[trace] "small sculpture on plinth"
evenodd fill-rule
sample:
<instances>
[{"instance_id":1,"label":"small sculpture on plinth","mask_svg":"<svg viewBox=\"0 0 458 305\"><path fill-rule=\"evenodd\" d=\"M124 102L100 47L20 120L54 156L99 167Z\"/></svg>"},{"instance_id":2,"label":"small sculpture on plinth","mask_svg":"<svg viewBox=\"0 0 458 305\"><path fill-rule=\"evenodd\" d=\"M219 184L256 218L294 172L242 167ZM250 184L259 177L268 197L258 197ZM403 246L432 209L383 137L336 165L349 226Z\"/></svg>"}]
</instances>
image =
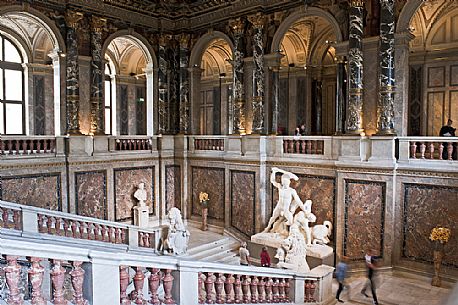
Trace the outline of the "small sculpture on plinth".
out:
<instances>
[{"instance_id":1,"label":"small sculpture on plinth","mask_svg":"<svg viewBox=\"0 0 458 305\"><path fill-rule=\"evenodd\" d=\"M441 281L440 274L442 262L444 254L444 248L445 244L449 241L451 234L451 230L448 228L440 227L436 227L431 230L429 239L434 242L433 258L434 266L434 275L432 279L431 285L439 287L441 286Z\"/></svg>"},{"instance_id":2,"label":"small sculpture on plinth","mask_svg":"<svg viewBox=\"0 0 458 305\"><path fill-rule=\"evenodd\" d=\"M332 223L329 221L324 221L322 225L316 225L312 227L312 235L313 241L311 242L315 245L316 244L326 245L330 242L329 238L332 232Z\"/></svg>"},{"instance_id":3,"label":"small sculpture on plinth","mask_svg":"<svg viewBox=\"0 0 458 305\"><path fill-rule=\"evenodd\" d=\"M207 231L208 229L207 216L208 218L208 208L209 198L208 193L204 192L200 192L199 195L199 200L202 210L202 221L201 230L203 231Z\"/></svg>"},{"instance_id":4,"label":"small sculpture on plinth","mask_svg":"<svg viewBox=\"0 0 458 305\"><path fill-rule=\"evenodd\" d=\"M276 265L281 268L289 269L293 270L297 272L306 272L311 271L306 260L306 253L307 249L305 239L299 228L297 224L293 224L290 228L290 233L288 237L283 240L281 248L277 249L277 254L283 252L279 249L283 248L286 254L284 258L284 262L280 262Z\"/></svg>"},{"instance_id":5,"label":"small sculpture on plinth","mask_svg":"<svg viewBox=\"0 0 458 305\"><path fill-rule=\"evenodd\" d=\"M134 194L134 199L135 197L138 201L138 205L133 208L134 210L134 224L142 228L148 227L149 219L149 208L146 204L147 196L147 192L145 188L145 184L143 183L139 183L137 189Z\"/></svg>"},{"instance_id":6,"label":"small sculpture on plinth","mask_svg":"<svg viewBox=\"0 0 458 305\"><path fill-rule=\"evenodd\" d=\"M178 208L172 207L167 215L167 219L169 220L169 224L167 226L163 231L163 235L161 238L161 244L159 250L165 253L178 255L185 254L187 251L189 241L190 233L186 228L183 222L181 212Z\"/></svg>"}]
</instances>

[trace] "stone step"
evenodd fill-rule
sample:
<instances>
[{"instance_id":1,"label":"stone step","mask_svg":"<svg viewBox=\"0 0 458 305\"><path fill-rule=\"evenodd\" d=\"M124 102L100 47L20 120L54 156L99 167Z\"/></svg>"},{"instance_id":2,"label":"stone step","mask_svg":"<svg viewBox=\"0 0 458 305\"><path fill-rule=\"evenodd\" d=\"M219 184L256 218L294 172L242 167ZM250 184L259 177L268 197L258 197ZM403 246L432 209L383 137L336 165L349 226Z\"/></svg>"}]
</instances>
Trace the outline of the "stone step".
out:
<instances>
[{"instance_id":1,"label":"stone step","mask_svg":"<svg viewBox=\"0 0 458 305\"><path fill-rule=\"evenodd\" d=\"M217 248L213 254L208 255L202 259L206 261L216 262L221 260L228 256L233 256L233 254L235 254L238 249L240 245L237 241L233 241L233 242L225 244L220 247Z\"/></svg>"},{"instance_id":2,"label":"stone step","mask_svg":"<svg viewBox=\"0 0 458 305\"><path fill-rule=\"evenodd\" d=\"M230 252L235 248L237 247L237 242L234 241L230 239L229 240L225 240L224 242L214 245L212 247L194 254L191 257L198 260L213 261L215 261L215 257L217 257L222 254L224 255L225 254Z\"/></svg>"},{"instance_id":3,"label":"stone step","mask_svg":"<svg viewBox=\"0 0 458 305\"><path fill-rule=\"evenodd\" d=\"M222 259L217 261L219 263L221 263L231 265L239 265L240 263L240 258L237 251L233 251L227 255Z\"/></svg>"},{"instance_id":4,"label":"stone step","mask_svg":"<svg viewBox=\"0 0 458 305\"><path fill-rule=\"evenodd\" d=\"M187 252L188 256L195 257L193 256L198 255L202 253L202 252L206 252L213 249L232 241L232 239L231 238L222 236L222 238L217 240L206 243L202 243L201 245L195 247L189 248Z\"/></svg>"}]
</instances>

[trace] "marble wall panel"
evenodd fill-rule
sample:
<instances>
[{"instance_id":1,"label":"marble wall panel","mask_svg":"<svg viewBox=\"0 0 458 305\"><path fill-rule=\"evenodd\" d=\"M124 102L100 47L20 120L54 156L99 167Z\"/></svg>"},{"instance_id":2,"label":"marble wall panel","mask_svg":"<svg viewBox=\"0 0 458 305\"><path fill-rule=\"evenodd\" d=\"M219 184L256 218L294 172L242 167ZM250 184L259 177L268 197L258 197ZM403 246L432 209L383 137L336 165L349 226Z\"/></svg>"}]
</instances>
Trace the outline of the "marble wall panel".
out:
<instances>
[{"instance_id":1,"label":"marble wall panel","mask_svg":"<svg viewBox=\"0 0 458 305\"><path fill-rule=\"evenodd\" d=\"M62 210L61 187L61 182L60 173L45 173L47 174L30 175L6 177L0 177L0 199L20 204L53 210Z\"/></svg>"},{"instance_id":2,"label":"marble wall panel","mask_svg":"<svg viewBox=\"0 0 458 305\"><path fill-rule=\"evenodd\" d=\"M205 192L209 194L209 198L208 215L209 219L214 219L220 221L224 220L225 183L225 174L223 168L197 167L192 167L192 181L191 185L192 189L192 215L196 215L201 216L201 208L199 202L199 192Z\"/></svg>"},{"instance_id":3,"label":"marble wall panel","mask_svg":"<svg viewBox=\"0 0 458 305\"><path fill-rule=\"evenodd\" d=\"M449 187L415 184L403 184L403 233L402 256L413 260L431 262L433 261L433 245L429 238L431 229L437 226L443 226L451 229L451 238L444 248L445 254L443 261L445 264L458 267L458 227L457 223L458 215L458 188L454 187Z\"/></svg>"},{"instance_id":4,"label":"marble wall panel","mask_svg":"<svg viewBox=\"0 0 458 305\"><path fill-rule=\"evenodd\" d=\"M255 218L256 198L255 191L256 193L255 172L233 170L231 173L231 192L230 196L231 200L231 226L248 236L255 234Z\"/></svg>"},{"instance_id":5,"label":"marble wall panel","mask_svg":"<svg viewBox=\"0 0 458 305\"><path fill-rule=\"evenodd\" d=\"M101 219L107 219L107 206L106 202L107 198L106 180L106 171L91 171L89 172L75 172L76 211L78 215L98 218Z\"/></svg>"},{"instance_id":6,"label":"marble wall panel","mask_svg":"<svg viewBox=\"0 0 458 305\"><path fill-rule=\"evenodd\" d=\"M326 220L330 221L334 224L335 216L334 212L335 208L335 179L331 177L319 176L313 176L301 174L296 174L299 178L298 182L291 180L291 185L297 192L303 202L308 199L312 199L312 212L316 215L317 219L316 224L321 224ZM278 191L272 186L273 195L272 196L272 211L278 200ZM280 182L281 175L277 174L277 181Z\"/></svg>"},{"instance_id":7,"label":"marble wall panel","mask_svg":"<svg viewBox=\"0 0 458 305\"><path fill-rule=\"evenodd\" d=\"M373 182L357 180L345 180L345 199L344 234L343 249L344 255L353 260L364 259L364 254L367 249L374 249L378 255L383 256L384 217L386 201L386 186L385 182Z\"/></svg>"},{"instance_id":8,"label":"marble wall panel","mask_svg":"<svg viewBox=\"0 0 458 305\"><path fill-rule=\"evenodd\" d=\"M165 167L165 195L166 201L165 203L166 213L173 207L177 207L181 210L181 169L179 165L171 165Z\"/></svg>"},{"instance_id":9,"label":"marble wall panel","mask_svg":"<svg viewBox=\"0 0 458 305\"><path fill-rule=\"evenodd\" d=\"M146 203L150 210L150 214L153 213L154 191L154 167L144 167L140 168L120 168L114 170L114 186L115 190L114 194L115 208L115 217L116 221L121 221L131 219L133 218L133 207L137 205L138 201L133 196L140 183L144 183L147 194L147 199Z\"/></svg>"}]
</instances>

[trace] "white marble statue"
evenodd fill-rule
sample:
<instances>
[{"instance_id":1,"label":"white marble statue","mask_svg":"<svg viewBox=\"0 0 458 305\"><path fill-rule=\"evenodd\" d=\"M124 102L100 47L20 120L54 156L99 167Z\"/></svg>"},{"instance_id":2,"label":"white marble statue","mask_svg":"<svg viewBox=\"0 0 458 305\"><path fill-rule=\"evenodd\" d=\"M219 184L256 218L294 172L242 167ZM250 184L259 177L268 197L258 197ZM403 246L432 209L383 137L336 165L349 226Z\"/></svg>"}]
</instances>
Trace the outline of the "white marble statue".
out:
<instances>
[{"instance_id":1,"label":"white marble statue","mask_svg":"<svg viewBox=\"0 0 458 305\"><path fill-rule=\"evenodd\" d=\"M332 223L329 221L323 221L325 222L321 225L317 225L313 226L312 230L313 244L318 244L325 245L329 243L330 242L329 238L332 232Z\"/></svg>"},{"instance_id":2,"label":"white marble statue","mask_svg":"<svg viewBox=\"0 0 458 305\"><path fill-rule=\"evenodd\" d=\"M298 224L293 224L290 228L290 232L288 237L282 241L282 247L285 251L286 255L283 262L278 262L277 267L293 270L297 272L306 272L311 271L306 260L306 256L307 248L304 236L300 231Z\"/></svg>"},{"instance_id":3,"label":"white marble statue","mask_svg":"<svg viewBox=\"0 0 458 305\"><path fill-rule=\"evenodd\" d=\"M168 227L163 231L163 235L161 239L161 248L158 250L162 250L164 254L165 253L170 253L178 255L185 254L187 251L190 233L186 228L183 222L181 212L178 208L172 207L167 215L169 222Z\"/></svg>"},{"instance_id":4,"label":"white marble statue","mask_svg":"<svg viewBox=\"0 0 458 305\"><path fill-rule=\"evenodd\" d=\"M301 211L297 213L294 217L293 223L299 226L301 232L305 234L306 242L307 246L312 244L312 231L309 225L310 222L314 222L316 221L316 217L311 211L312 200L307 200L305 204L306 208L306 211Z\"/></svg>"},{"instance_id":5,"label":"white marble statue","mask_svg":"<svg viewBox=\"0 0 458 305\"><path fill-rule=\"evenodd\" d=\"M138 206L141 207L145 207L146 205L147 196L147 192L145 189L145 184L143 183L139 183L138 187L134 194L134 196L138 201Z\"/></svg>"}]
</instances>

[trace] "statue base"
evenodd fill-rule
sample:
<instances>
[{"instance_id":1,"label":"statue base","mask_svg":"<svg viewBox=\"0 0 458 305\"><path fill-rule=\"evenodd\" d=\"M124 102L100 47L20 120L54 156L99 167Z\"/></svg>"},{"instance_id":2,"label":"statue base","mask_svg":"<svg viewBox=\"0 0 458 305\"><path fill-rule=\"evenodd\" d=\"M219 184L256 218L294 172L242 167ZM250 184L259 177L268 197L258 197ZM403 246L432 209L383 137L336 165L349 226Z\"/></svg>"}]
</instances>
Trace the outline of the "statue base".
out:
<instances>
[{"instance_id":1,"label":"statue base","mask_svg":"<svg viewBox=\"0 0 458 305\"><path fill-rule=\"evenodd\" d=\"M271 258L272 263L277 264L279 260L275 258L277 249L280 247L282 242L285 237L280 234L276 233L259 233L251 236L251 242L248 243L248 247L251 256L258 259L262 249L265 246ZM306 259L309 266L312 270L315 267L322 265L334 266L334 255L333 248L329 246L316 244L317 245L308 245L307 250Z\"/></svg>"},{"instance_id":2,"label":"statue base","mask_svg":"<svg viewBox=\"0 0 458 305\"><path fill-rule=\"evenodd\" d=\"M149 207L146 206L144 207L137 206L133 208L134 212L134 225L135 225L141 228L147 228L149 223Z\"/></svg>"}]
</instances>

